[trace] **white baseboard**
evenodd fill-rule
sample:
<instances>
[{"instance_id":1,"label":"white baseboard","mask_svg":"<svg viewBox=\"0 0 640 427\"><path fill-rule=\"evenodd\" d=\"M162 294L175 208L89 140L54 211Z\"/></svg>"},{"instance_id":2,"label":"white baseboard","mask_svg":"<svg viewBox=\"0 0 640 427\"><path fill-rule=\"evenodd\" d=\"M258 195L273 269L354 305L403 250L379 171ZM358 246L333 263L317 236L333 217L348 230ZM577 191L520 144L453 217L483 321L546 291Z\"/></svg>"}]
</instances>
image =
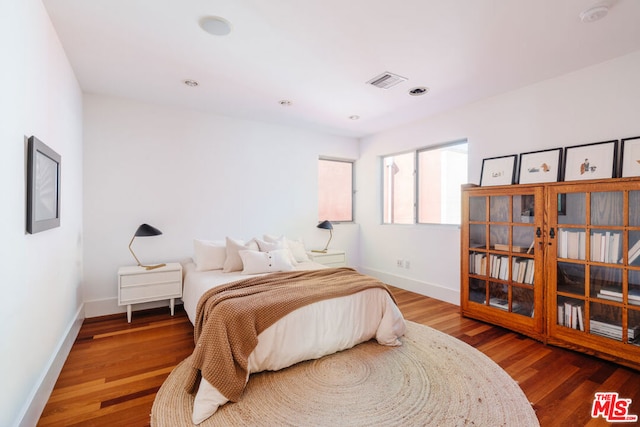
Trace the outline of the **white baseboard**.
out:
<instances>
[{"instance_id":1,"label":"white baseboard","mask_svg":"<svg viewBox=\"0 0 640 427\"><path fill-rule=\"evenodd\" d=\"M58 345L30 396L24 406L18 419L18 426L23 427L31 427L37 425L43 410L46 405L64 364L77 337L80 329L84 320L84 305L80 305L74 317Z\"/></svg>"},{"instance_id":2,"label":"white baseboard","mask_svg":"<svg viewBox=\"0 0 640 427\"><path fill-rule=\"evenodd\" d=\"M377 278L390 285L430 297L456 305L460 305L460 290L447 288L440 285L433 284L402 276L392 274L374 269L363 267L358 268L363 273Z\"/></svg>"},{"instance_id":3,"label":"white baseboard","mask_svg":"<svg viewBox=\"0 0 640 427\"><path fill-rule=\"evenodd\" d=\"M126 306L118 306L117 301L117 297L104 299L88 301L84 301L85 311L85 317L89 318L121 313L126 313ZM135 315L135 311L140 310L162 307L169 307L169 300L162 300L148 303L134 304L132 307L134 317ZM180 304L183 302L179 299L177 299L175 304Z\"/></svg>"}]
</instances>

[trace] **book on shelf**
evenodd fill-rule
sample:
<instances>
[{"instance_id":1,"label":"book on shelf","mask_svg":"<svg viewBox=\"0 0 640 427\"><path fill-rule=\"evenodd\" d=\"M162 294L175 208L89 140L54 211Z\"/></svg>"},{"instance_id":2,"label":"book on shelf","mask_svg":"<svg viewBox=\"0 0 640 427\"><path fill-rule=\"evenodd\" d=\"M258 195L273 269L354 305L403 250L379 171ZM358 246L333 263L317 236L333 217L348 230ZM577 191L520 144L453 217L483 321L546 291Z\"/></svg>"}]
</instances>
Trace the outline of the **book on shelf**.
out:
<instances>
[{"instance_id":1,"label":"book on shelf","mask_svg":"<svg viewBox=\"0 0 640 427\"><path fill-rule=\"evenodd\" d=\"M526 273L528 262L529 260L525 258L514 258L513 261L512 272L512 276L513 280L520 283L524 283L524 280Z\"/></svg>"},{"instance_id":2,"label":"book on shelf","mask_svg":"<svg viewBox=\"0 0 640 427\"><path fill-rule=\"evenodd\" d=\"M596 262L613 263L618 263L622 262L621 255L621 232L604 231L606 232L593 232L590 237L591 249L591 260Z\"/></svg>"},{"instance_id":3,"label":"book on shelf","mask_svg":"<svg viewBox=\"0 0 640 427\"><path fill-rule=\"evenodd\" d=\"M567 234L567 258L574 259L579 259L579 246L580 238L579 240L580 232L571 232L562 230Z\"/></svg>"},{"instance_id":4,"label":"book on shelf","mask_svg":"<svg viewBox=\"0 0 640 427\"><path fill-rule=\"evenodd\" d=\"M617 325L595 320L590 320L590 331L595 334L614 339L618 340L622 340L622 326ZM635 340L636 338L640 336L640 326L634 326L627 329L628 340L631 341Z\"/></svg>"},{"instance_id":5,"label":"book on shelf","mask_svg":"<svg viewBox=\"0 0 640 427\"><path fill-rule=\"evenodd\" d=\"M620 243L621 233L612 233L610 240L609 253L609 263L618 263L623 261L620 258Z\"/></svg>"},{"instance_id":6,"label":"book on shelf","mask_svg":"<svg viewBox=\"0 0 640 427\"><path fill-rule=\"evenodd\" d=\"M495 244L494 247L495 250L504 251L508 251L512 252L523 253L528 252L529 248L527 247L520 246L514 245L511 246L507 244Z\"/></svg>"},{"instance_id":7,"label":"book on shelf","mask_svg":"<svg viewBox=\"0 0 640 427\"><path fill-rule=\"evenodd\" d=\"M640 239L629 249L628 254L628 264L630 264L634 262L640 255Z\"/></svg>"},{"instance_id":8,"label":"book on shelf","mask_svg":"<svg viewBox=\"0 0 640 427\"><path fill-rule=\"evenodd\" d=\"M557 307L557 323L558 325L582 331L584 331L584 323L583 310L581 305L566 302L563 304L559 304Z\"/></svg>"},{"instance_id":9,"label":"book on shelf","mask_svg":"<svg viewBox=\"0 0 640 427\"><path fill-rule=\"evenodd\" d=\"M598 298L610 300L620 302L623 300L623 295L621 290L610 288L602 288L597 295ZM633 304L640 305L640 289L632 288L628 292L628 301Z\"/></svg>"},{"instance_id":10,"label":"book on shelf","mask_svg":"<svg viewBox=\"0 0 640 427\"><path fill-rule=\"evenodd\" d=\"M534 260L530 259L527 260L527 265L526 274L524 279L524 283L529 284L533 284L534 282L534 269L535 265Z\"/></svg>"},{"instance_id":11,"label":"book on shelf","mask_svg":"<svg viewBox=\"0 0 640 427\"><path fill-rule=\"evenodd\" d=\"M486 275L486 254L479 252L475 252L470 254L469 265L469 273L472 274L482 275Z\"/></svg>"},{"instance_id":12,"label":"book on shelf","mask_svg":"<svg viewBox=\"0 0 640 427\"><path fill-rule=\"evenodd\" d=\"M490 254L490 277L499 279L504 280L508 280L509 270L509 257L505 256Z\"/></svg>"},{"instance_id":13,"label":"book on shelf","mask_svg":"<svg viewBox=\"0 0 640 427\"><path fill-rule=\"evenodd\" d=\"M558 258L576 259L585 260L586 243L585 241L586 235L586 231L575 231L560 229L557 243L558 247Z\"/></svg>"},{"instance_id":14,"label":"book on shelf","mask_svg":"<svg viewBox=\"0 0 640 427\"><path fill-rule=\"evenodd\" d=\"M584 325L584 320L582 310L582 306L579 305L574 307L576 311L577 326L580 331L584 331L585 330Z\"/></svg>"},{"instance_id":15,"label":"book on shelf","mask_svg":"<svg viewBox=\"0 0 640 427\"><path fill-rule=\"evenodd\" d=\"M489 301L489 305L493 307L498 308L502 310L508 311L509 307L508 300L504 298L492 297L491 297ZM520 306L517 302L512 302L512 311L515 311L514 312L519 310Z\"/></svg>"},{"instance_id":16,"label":"book on shelf","mask_svg":"<svg viewBox=\"0 0 640 427\"><path fill-rule=\"evenodd\" d=\"M519 264L518 279L516 280L520 283L523 283L525 278L526 272L528 265L528 260L522 260L518 262L520 263Z\"/></svg>"}]
</instances>

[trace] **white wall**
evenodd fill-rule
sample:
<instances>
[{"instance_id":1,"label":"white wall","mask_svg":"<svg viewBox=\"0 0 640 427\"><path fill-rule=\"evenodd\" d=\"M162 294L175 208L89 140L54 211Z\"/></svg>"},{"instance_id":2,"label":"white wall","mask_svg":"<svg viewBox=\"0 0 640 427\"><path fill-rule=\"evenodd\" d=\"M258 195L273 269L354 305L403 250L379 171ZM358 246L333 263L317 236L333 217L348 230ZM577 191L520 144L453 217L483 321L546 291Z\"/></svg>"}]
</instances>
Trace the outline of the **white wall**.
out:
<instances>
[{"instance_id":1,"label":"white wall","mask_svg":"<svg viewBox=\"0 0 640 427\"><path fill-rule=\"evenodd\" d=\"M135 239L134 250L143 263L174 261L193 255L193 238L213 239L261 237L265 233L302 237L309 248L325 246L327 231L317 229L317 162L320 155L354 159L358 158L358 141L350 138L336 137L255 122L245 121L193 111L168 108L98 95L84 95L84 268L86 317L122 311L117 305L117 267L136 263L126 247L139 224L148 223L162 230L163 236ZM346 248L352 254L357 254L358 226L352 224L336 225L332 247Z\"/></svg>"},{"instance_id":2,"label":"white wall","mask_svg":"<svg viewBox=\"0 0 640 427\"><path fill-rule=\"evenodd\" d=\"M365 138L361 144L361 156L356 166L357 181L375 183L360 189L357 200L357 220L361 228L361 269L408 289L455 303L459 303L459 228L443 226L407 226L381 225L380 212L380 175L379 156L465 138L469 141L469 176L471 182L478 184L483 158L622 138L640 135L640 51L626 56L482 101L396 129ZM396 259L411 260L410 270L396 268Z\"/></svg>"},{"instance_id":3,"label":"white wall","mask_svg":"<svg viewBox=\"0 0 640 427\"><path fill-rule=\"evenodd\" d=\"M75 338L81 310L82 238L82 101L80 89L44 8L39 0L2 1L0 8L0 153L0 193L3 199L0 214L0 261L2 268L2 293L3 303L0 315L0 426L34 425L55 379L61 361L56 359L59 352L66 356L63 347ZM31 235L26 234L26 137L35 135L62 156L61 227Z\"/></svg>"}]
</instances>

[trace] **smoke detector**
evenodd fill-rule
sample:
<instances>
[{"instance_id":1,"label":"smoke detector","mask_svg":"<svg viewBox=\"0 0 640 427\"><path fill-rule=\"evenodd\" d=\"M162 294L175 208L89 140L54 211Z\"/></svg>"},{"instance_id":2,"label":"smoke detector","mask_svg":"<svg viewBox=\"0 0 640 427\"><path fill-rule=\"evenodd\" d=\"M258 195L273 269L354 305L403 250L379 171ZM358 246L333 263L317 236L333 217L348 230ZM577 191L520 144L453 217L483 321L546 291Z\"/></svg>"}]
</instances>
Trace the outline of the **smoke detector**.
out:
<instances>
[{"instance_id":1,"label":"smoke detector","mask_svg":"<svg viewBox=\"0 0 640 427\"><path fill-rule=\"evenodd\" d=\"M409 79L389 72L385 72L365 82L366 83L379 88L384 89L388 89Z\"/></svg>"},{"instance_id":2,"label":"smoke detector","mask_svg":"<svg viewBox=\"0 0 640 427\"><path fill-rule=\"evenodd\" d=\"M209 34L217 36L223 36L228 35L231 31L231 25L229 21L221 17L215 16L206 16L201 19L199 23L200 27Z\"/></svg>"},{"instance_id":3,"label":"smoke detector","mask_svg":"<svg viewBox=\"0 0 640 427\"><path fill-rule=\"evenodd\" d=\"M609 6L605 4L599 4L585 10L581 12L579 16L582 22L587 23L593 22L599 20L603 18L607 15L609 10Z\"/></svg>"}]
</instances>

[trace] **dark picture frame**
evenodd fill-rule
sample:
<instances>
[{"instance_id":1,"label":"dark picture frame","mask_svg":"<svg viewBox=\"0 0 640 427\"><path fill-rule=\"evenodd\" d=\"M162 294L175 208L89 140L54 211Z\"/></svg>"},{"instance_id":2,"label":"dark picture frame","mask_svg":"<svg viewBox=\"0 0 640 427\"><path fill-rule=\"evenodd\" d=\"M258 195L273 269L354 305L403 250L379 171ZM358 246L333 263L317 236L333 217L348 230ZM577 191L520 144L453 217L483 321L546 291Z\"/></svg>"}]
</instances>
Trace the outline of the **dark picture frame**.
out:
<instances>
[{"instance_id":1,"label":"dark picture frame","mask_svg":"<svg viewBox=\"0 0 640 427\"><path fill-rule=\"evenodd\" d=\"M612 178L616 177L617 167L618 140L612 140L587 144L565 147L565 154L563 172L565 181L569 181Z\"/></svg>"},{"instance_id":2,"label":"dark picture frame","mask_svg":"<svg viewBox=\"0 0 640 427\"><path fill-rule=\"evenodd\" d=\"M554 148L550 149L521 153L519 158L518 177L518 183L522 184L535 183L558 182L562 176L562 160L563 148Z\"/></svg>"},{"instance_id":3,"label":"dark picture frame","mask_svg":"<svg viewBox=\"0 0 640 427\"><path fill-rule=\"evenodd\" d=\"M521 198L522 201L520 217L534 217L535 201L535 195L522 195ZM562 193L558 194L557 207L558 215L566 215L566 194Z\"/></svg>"},{"instance_id":4,"label":"dark picture frame","mask_svg":"<svg viewBox=\"0 0 640 427\"><path fill-rule=\"evenodd\" d=\"M27 161L27 215L26 228L28 233L33 234L60 226L60 198L61 176L61 156L41 141L36 136L32 136L28 138Z\"/></svg>"},{"instance_id":5,"label":"dark picture frame","mask_svg":"<svg viewBox=\"0 0 640 427\"><path fill-rule=\"evenodd\" d=\"M502 156L483 159L481 173L480 186L510 185L515 183L516 164L518 155L512 155Z\"/></svg>"},{"instance_id":6,"label":"dark picture frame","mask_svg":"<svg viewBox=\"0 0 640 427\"><path fill-rule=\"evenodd\" d=\"M620 177L631 177L640 176L640 136L636 137L621 139L620 168Z\"/></svg>"}]
</instances>

